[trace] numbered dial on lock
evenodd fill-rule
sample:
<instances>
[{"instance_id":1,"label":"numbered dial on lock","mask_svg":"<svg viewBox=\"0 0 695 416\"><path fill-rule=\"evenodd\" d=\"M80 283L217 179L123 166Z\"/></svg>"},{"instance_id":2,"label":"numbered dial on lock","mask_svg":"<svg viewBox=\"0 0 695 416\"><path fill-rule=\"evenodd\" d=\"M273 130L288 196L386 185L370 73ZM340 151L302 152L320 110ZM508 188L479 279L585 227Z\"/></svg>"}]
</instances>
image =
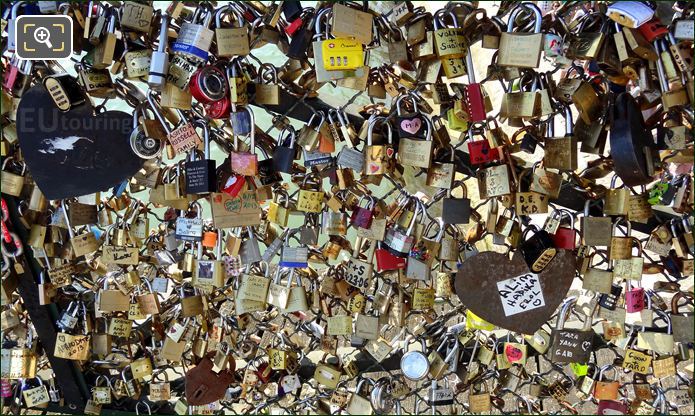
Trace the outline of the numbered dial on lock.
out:
<instances>
[{"instance_id":1,"label":"numbered dial on lock","mask_svg":"<svg viewBox=\"0 0 695 416\"><path fill-rule=\"evenodd\" d=\"M164 146L164 142L160 140L147 135L142 125L137 125L131 134L130 139L130 144L134 153L141 158L146 159L152 159L157 157L161 152Z\"/></svg>"}]
</instances>

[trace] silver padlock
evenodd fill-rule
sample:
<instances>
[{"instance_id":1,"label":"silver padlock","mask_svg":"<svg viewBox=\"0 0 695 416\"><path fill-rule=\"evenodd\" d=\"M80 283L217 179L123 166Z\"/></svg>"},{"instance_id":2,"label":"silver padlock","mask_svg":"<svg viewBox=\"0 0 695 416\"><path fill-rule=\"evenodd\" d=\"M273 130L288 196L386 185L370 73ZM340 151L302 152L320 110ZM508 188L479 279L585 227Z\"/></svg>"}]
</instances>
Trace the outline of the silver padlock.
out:
<instances>
[{"instance_id":1,"label":"silver padlock","mask_svg":"<svg viewBox=\"0 0 695 416\"><path fill-rule=\"evenodd\" d=\"M152 53L148 78L148 84L150 88L160 90L164 87L169 65L169 56L167 52L169 20L169 16L166 14L162 14L160 30L157 50Z\"/></svg>"}]
</instances>

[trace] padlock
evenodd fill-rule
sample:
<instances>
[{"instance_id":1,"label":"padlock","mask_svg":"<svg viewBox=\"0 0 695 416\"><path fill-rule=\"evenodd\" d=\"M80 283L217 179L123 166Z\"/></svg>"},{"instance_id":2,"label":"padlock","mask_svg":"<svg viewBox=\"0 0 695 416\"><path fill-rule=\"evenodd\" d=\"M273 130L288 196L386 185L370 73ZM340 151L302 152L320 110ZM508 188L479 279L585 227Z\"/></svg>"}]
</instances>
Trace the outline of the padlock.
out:
<instances>
[{"instance_id":1,"label":"padlock","mask_svg":"<svg viewBox=\"0 0 695 416\"><path fill-rule=\"evenodd\" d=\"M419 201L414 203L415 205L415 210L410 221L407 229L403 231L397 226L390 227L387 231L382 245L391 255L398 257L405 257L409 254L415 239L413 232L418 216L421 214L423 209ZM388 256L383 256L383 265L392 264ZM379 265L380 261L380 253L377 249L377 265L380 270L385 270Z\"/></svg>"},{"instance_id":2,"label":"padlock","mask_svg":"<svg viewBox=\"0 0 695 416\"><path fill-rule=\"evenodd\" d=\"M176 228L175 235L177 239L187 241L193 241L198 242L202 241L203 231L203 227L202 208L199 203L195 202L189 206L189 209L186 214L192 213L196 216L190 219L187 215L176 218Z\"/></svg>"},{"instance_id":3,"label":"padlock","mask_svg":"<svg viewBox=\"0 0 695 416\"><path fill-rule=\"evenodd\" d=\"M622 293L622 286L614 283L610 285L610 290L607 292L601 293L598 300L598 305L602 308L612 311L616 310L617 305Z\"/></svg>"},{"instance_id":4,"label":"padlock","mask_svg":"<svg viewBox=\"0 0 695 416\"><path fill-rule=\"evenodd\" d=\"M248 105L248 95L247 90L248 78L241 64L240 58L232 58L226 72L227 72L228 83L230 94L230 100L232 104L243 106ZM236 107L232 107L231 115L233 129L236 134L245 135L249 134L251 130L251 123L250 114L242 108L238 112Z\"/></svg>"},{"instance_id":5,"label":"padlock","mask_svg":"<svg viewBox=\"0 0 695 416\"><path fill-rule=\"evenodd\" d=\"M593 310L590 316L585 315L583 328L581 330L564 328L565 322L570 311L576 303L576 297L571 297L563 302L556 325L552 332L550 352L551 350L551 361L561 363L578 363L582 364L587 363L592 350L594 333L591 328L593 316Z\"/></svg>"},{"instance_id":6,"label":"padlock","mask_svg":"<svg viewBox=\"0 0 695 416\"><path fill-rule=\"evenodd\" d=\"M300 274L292 270L288 279L289 294L286 308L281 309L284 314L290 313L307 311L309 309L306 291L302 283ZM292 286L293 278L296 278L297 285Z\"/></svg>"},{"instance_id":7,"label":"padlock","mask_svg":"<svg viewBox=\"0 0 695 416\"><path fill-rule=\"evenodd\" d=\"M471 413L472 412L478 413L489 412L491 409L491 394L490 394L486 379L484 377L472 384L469 393L468 400ZM482 385L482 387L478 386Z\"/></svg>"},{"instance_id":8,"label":"padlock","mask_svg":"<svg viewBox=\"0 0 695 416\"><path fill-rule=\"evenodd\" d=\"M544 269L554 258L557 253L557 250L554 245L551 235L546 230L540 230L534 226L529 226L524 232L521 237L522 241L519 245L519 250L531 271L538 273ZM525 239L525 235L530 231L535 231L531 238Z\"/></svg>"},{"instance_id":9,"label":"padlock","mask_svg":"<svg viewBox=\"0 0 695 416\"><path fill-rule=\"evenodd\" d=\"M181 315L183 318L196 316L202 314L204 310L203 300L201 295L197 294L196 289L193 289L193 294L190 296L185 296L185 290L183 284L179 291L179 295L181 307Z\"/></svg>"},{"instance_id":10,"label":"padlock","mask_svg":"<svg viewBox=\"0 0 695 416\"><path fill-rule=\"evenodd\" d=\"M354 70L364 66L364 56L363 45L353 38L341 37L342 38L329 39L321 41L322 63L323 67L326 71L335 71Z\"/></svg>"},{"instance_id":11,"label":"padlock","mask_svg":"<svg viewBox=\"0 0 695 416\"><path fill-rule=\"evenodd\" d=\"M324 361L326 355L317 365L314 374L314 379L316 379L319 384L324 386L330 389L335 389L337 386L342 373L339 369L332 365L328 364Z\"/></svg>"},{"instance_id":12,"label":"padlock","mask_svg":"<svg viewBox=\"0 0 695 416\"><path fill-rule=\"evenodd\" d=\"M400 367L405 377L406 378L412 381L421 381L429 375L430 365L428 357L426 354L427 350L424 339L422 339L420 345L420 350L414 350L410 349L408 344L405 345L404 350L406 351L403 355L400 361Z\"/></svg>"},{"instance_id":13,"label":"padlock","mask_svg":"<svg viewBox=\"0 0 695 416\"><path fill-rule=\"evenodd\" d=\"M369 250L366 256L366 260L361 260L361 241L356 241L352 256L350 259L346 268L344 279L348 284L361 290L366 291L371 282L373 274L373 268L371 254L373 250Z\"/></svg>"},{"instance_id":14,"label":"padlock","mask_svg":"<svg viewBox=\"0 0 695 416\"><path fill-rule=\"evenodd\" d=\"M541 54L543 47L543 35L541 32L541 25L542 17L540 9L536 6L532 4L523 4L513 9L508 21L506 32L502 32L499 44L499 55L497 64L501 66L508 66L528 68L535 68L539 67ZM534 21L533 33L518 32L514 32L514 25L517 17L523 10L525 8L533 13Z\"/></svg>"},{"instance_id":15,"label":"padlock","mask_svg":"<svg viewBox=\"0 0 695 416\"><path fill-rule=\"evenodd\" d=\"M693 329L695 325L693 325L694 317L692 313L688 314L683 314L679 312L681 299L685 299L687 303L692 305L694 298L685 292L678 292L673 297L671 301L671 313L670 317L673 328L673 333L674 341L681 343L686 343L693 338Z\"/></svg>"},{"instance_id":16,"label":"padlock","mask_svg":"<svg viewBox=\"0 0 695 416\"><path fill-rule=\"evenodd\" d=\"M259 66L257 81L254 85L255 89L255 103L269 105L279 105L279 100L280 88L278 84L278 80L277 69L273 66L266 63Z\"/></svg>"},{"instance_id":17,"label":"padlock","mask_svg":"<svg viewBox=\"0 0 695 416\"><path fill-rule=\"evenodd\" d=\"M467 40L463 34L463 30L459 26L458 20L455 14L443 9L434 14L434 30L433 34L434 42L434 49L440 61L445 73L446 77L450 79L465 75L467 71L465 57L469 52ZM451 22L446 22L447 16Z\"/></svg>"},{"instance_id":18,"label":"padlock","mask_svg":"<svg viewBox=\"0 0 695 416\"><path fill-rule=\"evenodd\" d=\"M321 178L318 178L312 175L306 175L304 178L300 187L297 203L297 210L307 213L320 213L323 209L324 192L322 191Z\"/></svg>"},{"instance_id":19,"label":"padlock","mask_svg":"<svg viewBox=\"0 0 695 416\"><path fill-rule=\"evenodd\" d=\"M626 309L628 313L638 313L644 309L645 305L645 290L641 287L631 287L631 282L628 278L626 281L625 304Z\"/></svg>"},{"instance_id":20,"label":"padlock","mask_svg":"<svg viewBox=\"0 0 695 416\"><path fill-rule=\"evenodd\" d=\"M26 163L22 162L14 162L11 166L10 163L15 159L11 158L7 158L3 162L1 175L2 181L1 185L2 187L2 192L12 196L19 197L23 188L25 179L24 177L26 170ZM21 167L17 174L9 170L9 166L17 167Z\"/></svg>"},{"instance_id":21,"label":"padlock","mask_svg":"<svg viewBox=\"0 0 695 416\"><path fill-rule=\"evenodd\" d=\"M267 215L268 220L283 227L287 227L290 211L290 198L286 191L281 190L273 194L273 200L269 204ZM278 198L282 196L282 201Z\"/></svg>"},{"instance_id":22,"label":"padlock","mask_svg":"<svg viewBox=\"0 0 695 416\"><path fill-rule=\"evenodd\" d=\"M670 314L657 309L655 312L657 316L654 320L660 319L667 322L666 333L660 332L655 332L647 331L646 327L643 327L641 331L637 333L637 347L643 349L655 352L659 354L672 354L674 350L674 338Z\"/></svg>"},{"instance_id":23,"label":"padlock","mask_svg":"<svg viewBox=\"0 0 695 416\"><path fill-rule=\"evenodd\" d=\"M547 137L545 144L545 152L543 160L544 167L562 170L568 170L572 171L577 169L577 152L576 139L573 135L573 126L571 110L569 106L564 106L565 130L565 137Z\"/></svg>"},{"instance_id":24,"label":"padlock","mask_svg":"<svg viewBox=\"0 0 695 416\"><path fill-rule=\"evenodd\" d=\"M108 24L104 38L101 41L94 50L93 67L97 69L105 69L113 63L115 50L117 41L117 37L115 33L117 17L117 11L111 7L109 10Z\"/></svg>"},{"instance_id":25,"label":"padlock","mask_svg":"<svg viewBox=\"0 0 695 416\"><path fill-rule=\"evenodd\" d=\"M272 163L275 171L286 173L292 173L292 170L297 151L295 143L295 137L296 135L294 129L290 128L291 129L283 129L278 137L278 141L273 153ZM289 136L289 143L286 147L286 141Z\"/></svg>"},{"instance_id":26,"label":"padlock","mask_svg":"<svg viewBox=\"0 0 695 416\"><path fill-rule=\"evenodd\" d=\"M617 400L619 397L619 391L620 383L617 381L604 381L604 372L609 369L615 370L614 366L608 365L601 368L596 382L594 386L594 397L600 401L607 400Z\"/></svg>"},{"instance_id":27,"label":"padlock","mask_svg":"<svg viewBox=\"0 0 695 416\"><path fill-rule=\"evenodd\" d=\"M191 282L194 286L206 290L224 286L226 278L221 255L222 238L221 231L218 230L218 235L215 247L215 255L214 260L202 260L203 245L199 243L197 259L194 270L193 278Z\"/></svg>"},{"instance_id":28,"label":"padlock","mask_svg":"<svg viewBox=\"0 0 695 416\"><path fill-rule=\"evenodd\" d=\"M266 263L264 268L265 272L265 276L261 276L249 274L250 272L250 264L247 264L245 273L240 276L240 280L239 287L237 291L237 297L242 300L252 301L265 303L267 298L268 289L271 281L270 278L270 268Z\"/></svg>"},{"instance_id":29,"label":"padlock","mask_svg":"<svg viewBox=\"0 0 695 416\"><path fill-rule=\"evenodd\" d=\"M578 234L575 228L575 219L571 212L560 210L560 222L565 215L570 218L570 227L564 227L560 225L554 233L550 233L556 248L561 249L573 250L577 248L577 238Z\"/></svg>"},{"instance_id":30,"label":"padlock","mask_svg":"<svg viewBox=\"0 0 695 416\"><path fill-rule=\"evenodd\" d=\"M625 260L631 258L632 244L631 231L632 227L630 221L625 221L627 225L626 237L621 237L616 234L619 224L623 222L623 218L620 218L613 224L611 241L609 253L610 255L610 260Z\"/></svg>"},{"instance_id":31,"label":"padlock","mask_svg":"<svg viewBox=\"0 0 695 416\"><path fill-rule=\"evenodd\" d=\"M225 5L216 10L215 15L215 38L217 49L217 56L229 58L236 56L243 56L248 54L250 50L249 43L248 27L245 25L243 17L239 11L231 5ZM233 20L235 27L223 27L222 18L227 15L234 16Z\"/></svg>"},{"instance_id":32,"label":"padlock","mask_svg":"<svg viewBox=\"0 0 695 416\"><path fill-rule=\"evenodd\" d=\"M194 72L189 81L189 90L193 98L204 104L210 104L227 98L228 90L227 80L225 74L219 67L211 65L206 65Z\"/></svg>"},{"instance_id":33,"label":"padlock","mask_svg":"<svg viewBox=\"0 0 695 416\"><path fill-rule=\"evenodd\" d=\"M606 246L610 245L612 231L612 221L610 217L594 217L589 214L591 200L586 200L584 208L584 215L582 219L582 242L587 246Z\"/></svg>"},{"instance_id":34,"label":"padlock","mask_svg":"<svg viewBox=\"0 0 695 416\"><path fill-rule=\"evenodd\" d=\"M316 112L310 117L305 126L302 127L297 138L297 143L307 151L313 151L318 146L320 146L321 136L321 129L325 122L326 117L323 112ZM314 125L314 121L319 116L318 124Z\"/></svg>"},{"instance_id":35,"label":"padlock","mask_svg":"<svg viewBox=\"0 0 695 416\"><path fill-rule=\"evenodd\" d=\"M210 143L209 130L207 124L198 122L198 126L203 129L204 145L203 159L198 160L197 149L191 150L190 154L191 160L187 160L185 164L186 194L202 194L217 191L216 166L215 162L210 155Z\"/></svg>"},{"instance_id":36,"label":"padlock","mask_svg":"<svg viewBox=\"0 0 695 416\"><path fill-rule=\"evenodd\" d=\"M360 198L357 204L353 209L352 214L350 218L350 222L356 227L365 228L367 229L371 227L374 216L374 211L376 206L374 198L368 195L360 197ZM366 205L362 207L362 202L365 201L366 196Z\"/></svg>"},{"instance_id":37,"label":"padlock","mask_svg":"<svg viewBox=\"0 0 695 416\"><path fill-rule=\"evenodd\" d=\"M444 189L450 189L453 184L455 173L455 149L450 145L447 151L450 157L448 161L442 161L439 159L437 154L434 155L432 163L430 167L427 171L426 185Z\"/></svg>"},{"instance_id":38,"label":"padlock","mask_svg":"<svg viewBox=\"0 0 695 416\"><path fill-rule=\"evenodd\" d=\"M486 164L500 159L500 155L497 148L491 148L488 140L484 137L480 140L475 140L474 137L484 135L484 129L480 128L476 128L472 125L468 130L468 140L467 144L468 150L470 156L471 164L475 165Z\"/></svg>"},{"instance_id":39,"label":"padlock","mask_svg":"<svg viewBox=\"0 0 695 416\"><path fill-rule=\"evenodd\" d=\"M285 240L282 247L281 256L279 264L281 267L298 268L303 268L308 267L308 248L303 246L297 247L291 247L289 244L289 238L300 230L295 229L285 234Z\"/></svg>"},{"instance_id":40,"label":"padlock","mask_svg":"<svg viewBox=\"0 0 695 416\"><path fill-rule=\"evenodd\" d=\"M467 194L467 188L462 180L454 183L453 188L447 191L447 196L443 199L442 212L442 218L445 224L466 224L469 222L471 210L471 202ZM451 195L452 190L462 186L463 194L462 198L456 198Z\"/></svg>"},{"instance_id":41,"label":"padlock","mask_svg":"<svg viewBox=\"0 0 695 416\"><path fill-rule=\"evenodd\" d=\"M546 195L531 191L523 191L521 190L524 178L533 172L527 168L518 176L518 187L517 192L515 195L515 209L518 215L544 214L548 212L548 196Z\"/></svg>"},{"instance_id":42,"label":"padlock","mask_svg":"<svg viewBox=\"0 0 695 416\"><path fill-rule=\"evenodd\" d=\"M388 173L392 170L394 151L392 144L392 130L391 126L384 117L371 116L368 122L367 143L364 149L365 158L364 167L364 175L380 175ZM387 144L373 145L373 130L375 125L380 122L387 127L387 134L388 140Z\"/></svg>"},{"instance_id":43,"label":"padlock","mask_svg":"<svg viewBox=\"0 0 695 416\"><path fill-rule=\"evenodd\" d=\"M256 145L255 140L255 118L251 109L246 106L236 106L240 113L247 113L248 115L250 125L248 135L250 139L249 147L249 151L241 151L238 139L241 134L235 127L234 138L234 147L236 150L230 153L231 157L231 166L233 171L243 176L256 176L258 172L258 158L255 152Z\"/></svg>"},{"instance_id":44,"label":"padlock","mask_svg":"<svg viewBox=\"0 0 695 416\"><path fill-rule=\"evenodd\" d=\"M204 62L208 60L209 52L214 33L209 27L213 16L211 8L200 5L195 11L190 22L186 21L182 23L180 29L176 42L173 43L171 49L174 53L179 54L188 58Z\"/></svg>"}]
</instances>

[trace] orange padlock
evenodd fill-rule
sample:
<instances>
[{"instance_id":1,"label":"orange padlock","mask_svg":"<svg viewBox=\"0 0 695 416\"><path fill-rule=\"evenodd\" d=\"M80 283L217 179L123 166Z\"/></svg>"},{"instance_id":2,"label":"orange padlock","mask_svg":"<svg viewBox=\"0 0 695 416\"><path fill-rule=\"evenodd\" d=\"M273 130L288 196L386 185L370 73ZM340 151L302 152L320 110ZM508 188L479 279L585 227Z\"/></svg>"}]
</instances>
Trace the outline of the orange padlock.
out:
<instances>
[{"instance_id":1,"label":"orange padlock","mask_svg":"<svg viewBox=\"0 0 695 416\"><path fill-rule=\"evenodd\" d=\"M203 237L202 242L203 246L207 248L212 248L216 247L217 241L217 232L213 230L208 230L203 233Z\"/></svg>"}]
</instances>

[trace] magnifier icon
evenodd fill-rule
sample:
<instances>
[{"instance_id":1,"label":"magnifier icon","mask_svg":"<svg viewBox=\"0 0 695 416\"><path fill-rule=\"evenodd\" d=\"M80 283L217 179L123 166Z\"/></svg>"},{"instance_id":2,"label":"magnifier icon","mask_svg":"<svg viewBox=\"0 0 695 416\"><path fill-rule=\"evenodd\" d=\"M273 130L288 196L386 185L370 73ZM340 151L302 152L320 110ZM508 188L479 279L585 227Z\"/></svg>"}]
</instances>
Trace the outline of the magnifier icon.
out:
<instances>
[{"instance_id":1,"label":"magnifier icon","mask_svg":"<svg viewBox=\"0 0 695 416\"><path fill-rule=\"evenodd\" d=\"M44 27L40 27L35 30L34 34L34 38L36 42L43 44L45 44L48 48L52 49L52 44L50 41L50 32Z\"/></svg>"}]
</instances>

